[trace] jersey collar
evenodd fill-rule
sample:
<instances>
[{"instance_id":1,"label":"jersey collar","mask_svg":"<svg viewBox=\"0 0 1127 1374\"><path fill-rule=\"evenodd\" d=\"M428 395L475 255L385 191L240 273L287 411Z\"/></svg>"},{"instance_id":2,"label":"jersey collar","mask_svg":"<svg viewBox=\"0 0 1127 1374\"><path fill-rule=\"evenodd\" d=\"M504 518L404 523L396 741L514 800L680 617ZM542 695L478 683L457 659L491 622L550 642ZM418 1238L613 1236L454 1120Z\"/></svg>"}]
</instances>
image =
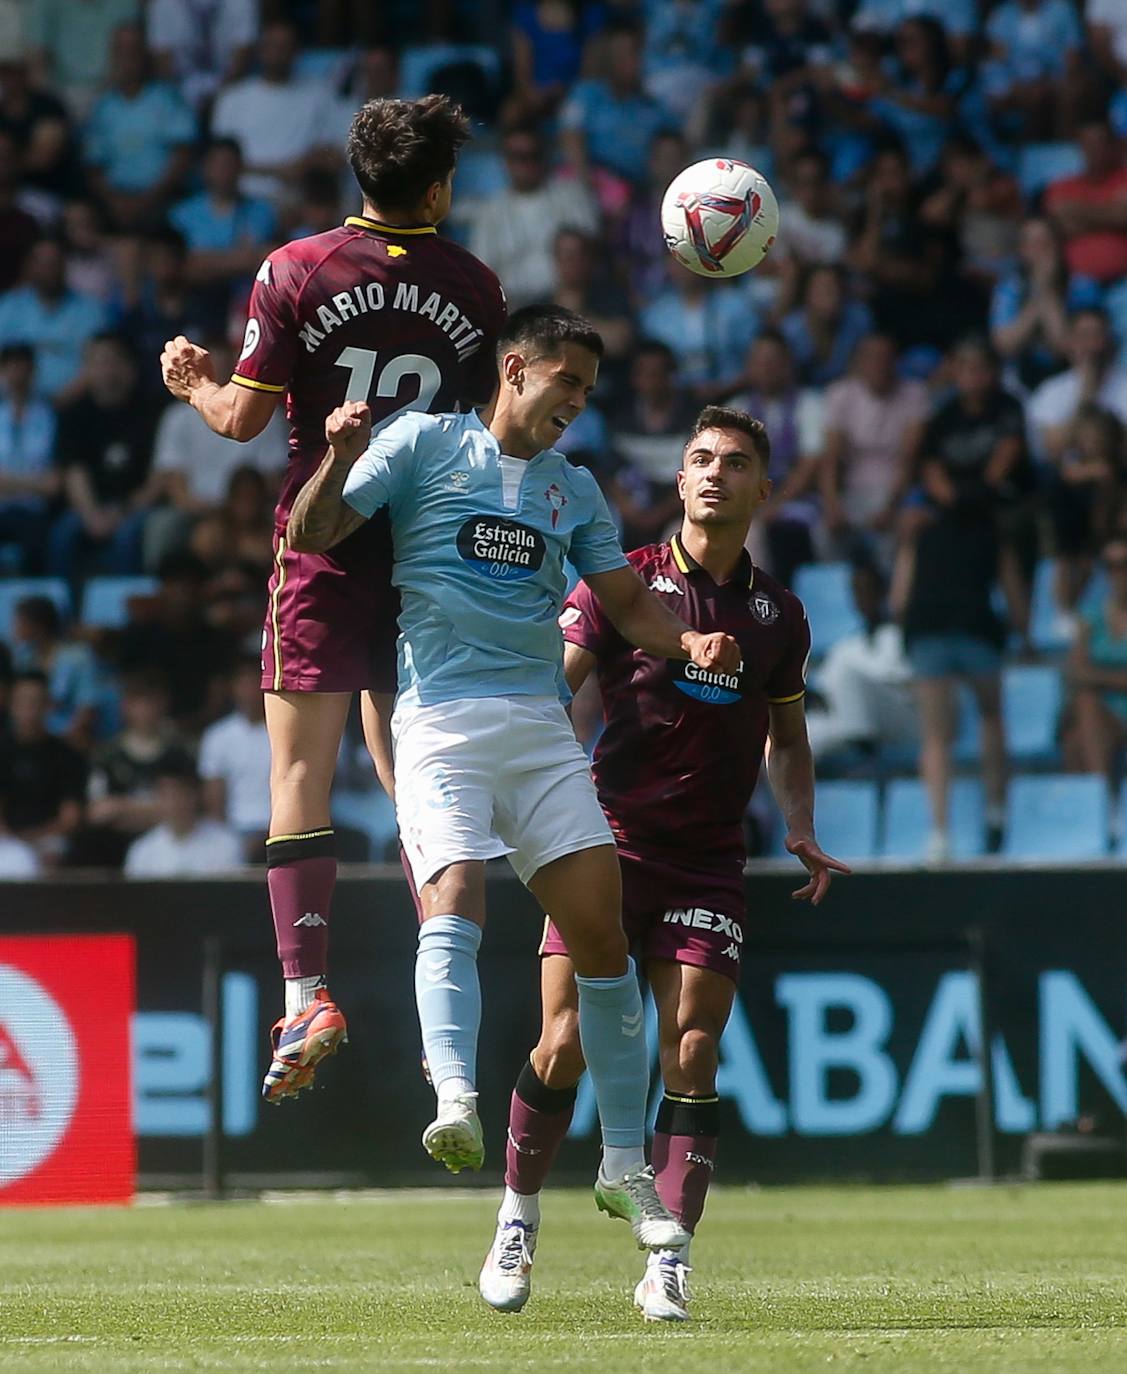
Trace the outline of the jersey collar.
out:
<instances>
[{"instance_id":1,"label":"jersey collar","mask_svg":"<svg viewBox=\"0 0 1127 1374\"><path fill-rule=\"evenodd\" d=\"M408 236L433 235L437 233L437 228L433 225L427 225L407 227L389 225L363 216L348 216L344 222L345 226L358 228L385 234L404 235Z\"/></svg>"},{"instance_id":2,"label":"jersey collar","mask_svg":"<svg viewBox=\"0 0 1127 1374\"><path fill-rule=\"evenodd\" d=\"M669 541L670 553L677 568L684 576L697 571L710 576L700 563L692 557L684 547L678 535L674 534ZM744 549L729 582L722 585L734 585L750 589L753 583L755 570L748 551Z\"/></svg>"}]
</instances>

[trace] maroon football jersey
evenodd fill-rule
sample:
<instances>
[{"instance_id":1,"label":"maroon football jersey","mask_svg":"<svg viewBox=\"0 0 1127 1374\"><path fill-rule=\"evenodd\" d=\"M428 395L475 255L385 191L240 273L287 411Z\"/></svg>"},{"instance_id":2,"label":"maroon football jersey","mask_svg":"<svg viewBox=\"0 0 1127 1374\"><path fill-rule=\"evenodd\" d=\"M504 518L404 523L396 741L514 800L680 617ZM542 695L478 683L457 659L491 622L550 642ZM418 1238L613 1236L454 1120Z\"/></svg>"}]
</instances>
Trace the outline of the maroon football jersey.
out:
<instances>
[{"instance_id":1,"label":"maroon football jersey","mask_svg":"<svg viewBox=\"0 0 1127 1374\"><path fill-rule=\"evenodd\" d=\"M810 646L809 628L801 601L744 557L732 580L720 585L687 553L676 536L671 541L633 551L627 557L646 585L688 624L701 632L727 632L739 642L743 661L737 674L704 671L691 663L655 657L629 644L619 635L584 582L578 584L559 617L565 640L595 654L606 724L595 751L593 768L599 796L619 846L632 853L705 870L741 865L745 856L742 818L755 787L768 733L769 705L799 700L805 692L804 673Z\"/></svg>"},{"instance_id":2,"label":"maroon football jersey","mask_svg":"<svg viewBox=\"0 0 1127 1374\"><path fill-rule=\"evenodd\" d=\"M293 500L326 454L324 427L328 414L346 400L367 401L377 426L404 408L440 412L488 400L496 378L495 341L507 313L498 277L466 250L427 227L400 229L352 216L340 228L284 245L264 260L251 294L243 349L232 381L250 388L286 394L291 431L290 462L278 503L278 523L286 521Z\"/></svg>"}]
</instances>

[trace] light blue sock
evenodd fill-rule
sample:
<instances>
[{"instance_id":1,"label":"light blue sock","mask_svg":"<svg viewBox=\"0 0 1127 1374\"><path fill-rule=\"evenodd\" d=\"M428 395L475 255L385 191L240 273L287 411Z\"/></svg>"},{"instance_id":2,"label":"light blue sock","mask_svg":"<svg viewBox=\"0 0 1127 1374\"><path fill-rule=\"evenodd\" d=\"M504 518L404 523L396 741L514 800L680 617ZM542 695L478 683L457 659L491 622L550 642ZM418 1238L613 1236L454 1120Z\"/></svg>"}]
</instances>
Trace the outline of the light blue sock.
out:
<instances>
[{"instance_id":1,"label":"light blue sock","mask_svg":"<svg viewBox=\"0 0 1127 1374\"><path fill-rule=\"evenodd\" d=\"M615 1178L644 1162L643 1150L645 1113L649 1082L648 1061L643 1008L632 958L625 974L616 978L576 978L579 995L579 1023L581 1044L597 1102L605 1152L609 1152L604 1170L607 1178Z\"/></svg>"},{"instance_id":2,"label":"light blue sock","mask_svg":"<svg viewBox=\"0 0 1127 1374\"><path fill-rule=\"evenodd\" d=\"M423 1045L432 1082L440 1100L475 1090L477 1045L481 1013L481 998L476 959L483 930L471 921L456 915L443 915L424 920L419 933L415 972L415 992Z\"/></svg>"}]
</instances>

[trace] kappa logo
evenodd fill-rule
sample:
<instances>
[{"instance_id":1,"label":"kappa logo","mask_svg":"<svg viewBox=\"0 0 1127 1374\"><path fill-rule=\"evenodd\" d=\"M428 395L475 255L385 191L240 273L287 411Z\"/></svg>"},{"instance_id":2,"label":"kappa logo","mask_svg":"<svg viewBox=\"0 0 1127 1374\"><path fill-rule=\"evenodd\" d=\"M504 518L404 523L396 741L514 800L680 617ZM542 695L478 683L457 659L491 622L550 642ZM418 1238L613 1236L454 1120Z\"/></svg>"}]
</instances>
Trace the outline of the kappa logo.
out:
<instances>
[{"instance_id":1,"label":"kappa logo","mask_svg":"<svg viewBox=\"0 0 1127 1374\"><path fill-rule=\"evenodd\" d=\"M714 932L729 939L735 945L743 944L744 935L738 920L698 907L681 909L669 909L664 913L663 922L669 924L679 924L694 929Z\"/></svg>"},{"instance_id":2,"label":"kappa logo","mask_svg":"<svg viewBox=\"0 0 1127 1374\"><path fill-rule=\"evenodd\" d=\"M303 927L314 928L320 926L327 926L327 923L320 913L316 912L307 912L292 924L295 927Z\"/></svg>"},{"instance_id":3,"label":"kappa logo","mask_svg":"<svg viewBox=\"0 0 1127 1374\"><path fill-rule=\"evenodd\" d=\"M722 953L726 957L739 961L741 956L739 946L734 943L730 943Z\"/></svg>"},{"instance_id":4,"label":"kappa logo","mask_svg":"<svg viewBox=\"0 0 1127 1374\"><path fill-rule=\"evenodd\" d=\"M542 1153L541 1149L523 1145L516 1140L510 1127L507 1133L508 1141L514 1150L519 1154L527 1156L536 1156Z\"/></svg>"},{"instance_id":5,"label":"kappa logo","mask_svg":"<svg viewBox=\"0 0 1127 1374\"><path fill-rule=\"evenodd\" d=\"M665 575L659 575L650 583L650 590L667 594L675 594L683 596L685 592L672 579Z\"/></svg>"},{"instance_id":6,"label":"kappa logo","mask_svg":"<svg viewBox=\"0 0 1127 1374\"><path fill-rule=\"evenodd\" d=\"M706 1167L711 1171L715 1171L715 1165L714 1161L699 1153L692 1151L686 1151L684 1158L687 1163L699 1164Z\"/></svg>"},{"instance_id":7,"label":"kappa logo","mask_svg":"<svg viewBox=\"0 0 1127 1374\"><path fill-rule=\"evenodd\" d=\"M771 625L779 618L780 610L776 603L764 593L753 593L749 599L752 612L756 619L763 625Z\"/></svg>"}]
</instances>

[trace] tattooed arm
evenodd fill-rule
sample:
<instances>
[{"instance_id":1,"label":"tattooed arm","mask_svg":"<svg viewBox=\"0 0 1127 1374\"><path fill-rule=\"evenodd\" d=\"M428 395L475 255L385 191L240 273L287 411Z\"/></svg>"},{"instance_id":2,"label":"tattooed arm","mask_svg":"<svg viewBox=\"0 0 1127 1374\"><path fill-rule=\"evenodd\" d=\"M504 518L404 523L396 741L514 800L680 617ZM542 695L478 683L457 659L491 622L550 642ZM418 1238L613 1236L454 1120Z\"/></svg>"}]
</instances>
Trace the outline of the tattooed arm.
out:
<instances>
[{"instance_id":1,"label":"tattooed arm","mask_svg":"<svg viewBox=\"0 0 1127 1374\"><path fill-rule=\"evenodd\" d=\"M371 418L368 406L358 402L347 402L330 414L326 422L326 437L331 448L317 470L301 489L293 505L287 525L287 540L290 548L297 552L321 553L335 546L366 522L366 518L343 502L343 488L353 465L367 449L371 436Z\"/></svg>"}]
</instances>

